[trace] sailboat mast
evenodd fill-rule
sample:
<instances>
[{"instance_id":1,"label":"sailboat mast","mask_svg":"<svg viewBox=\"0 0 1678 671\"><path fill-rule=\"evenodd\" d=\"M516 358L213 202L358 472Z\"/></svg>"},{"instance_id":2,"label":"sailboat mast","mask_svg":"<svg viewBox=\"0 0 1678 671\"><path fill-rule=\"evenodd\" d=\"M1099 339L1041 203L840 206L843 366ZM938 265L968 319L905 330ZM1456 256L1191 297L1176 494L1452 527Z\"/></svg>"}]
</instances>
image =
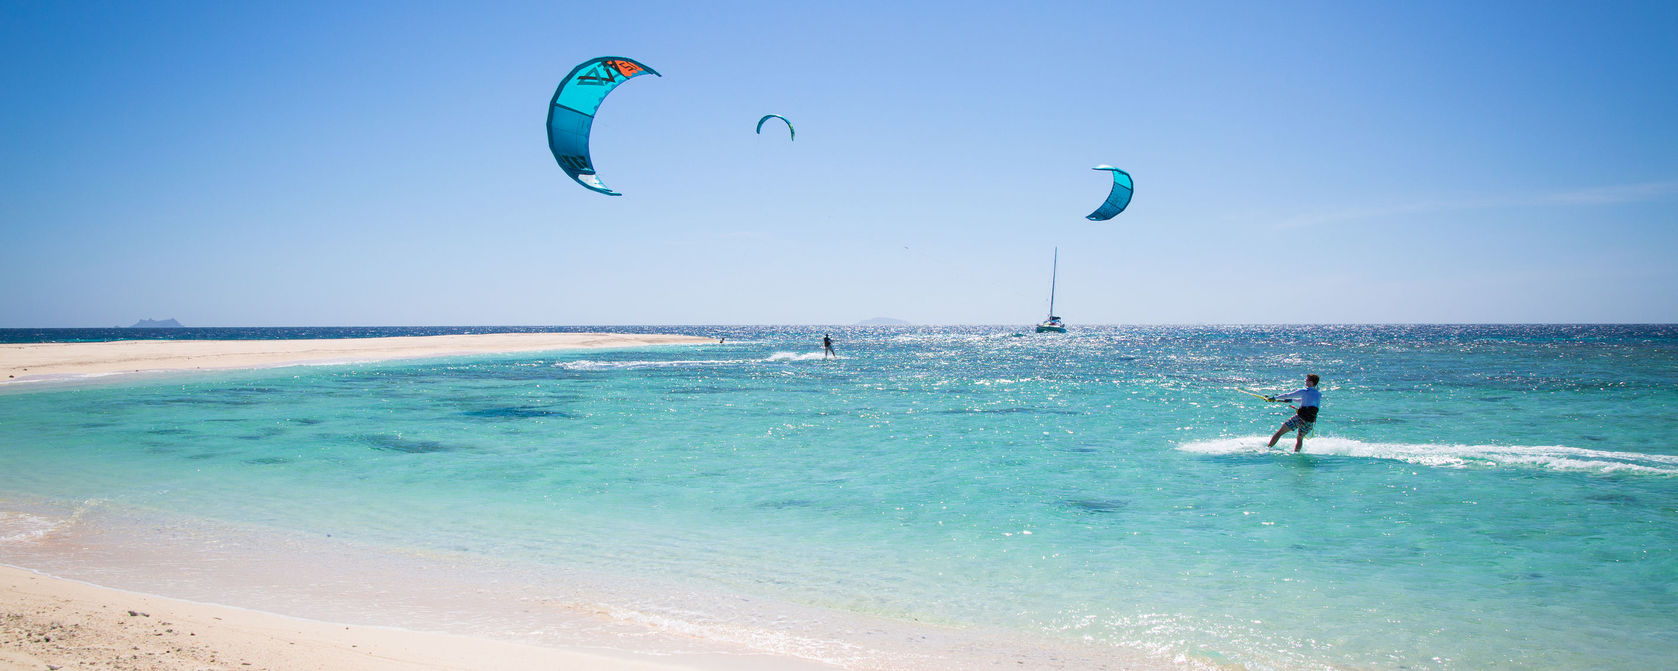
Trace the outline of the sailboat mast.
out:
<instances>
[{"instance_id":1,"label":"sailboat mast","mask_svg":"<svg viewBox=\"0 0 1678 671\"><path fill-rule=\"evenodd\" d=\"M1056 284L1058 273L1058 245L1054 251L1054 259L1052 268L1051 285L1051 302L1049 314L1051 318L1054 316L1054 303Z\"/></svg>"}]
</instances>

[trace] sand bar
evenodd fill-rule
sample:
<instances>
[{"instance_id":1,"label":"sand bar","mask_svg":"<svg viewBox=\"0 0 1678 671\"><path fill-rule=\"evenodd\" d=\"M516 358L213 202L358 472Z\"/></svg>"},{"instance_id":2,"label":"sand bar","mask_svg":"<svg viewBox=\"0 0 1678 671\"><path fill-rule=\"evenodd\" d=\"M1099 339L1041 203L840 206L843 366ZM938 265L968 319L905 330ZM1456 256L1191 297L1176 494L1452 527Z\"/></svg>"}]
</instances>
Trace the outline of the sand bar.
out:
<instances>
[{"instance_id":1,"label":"sand bar","mask_svg":"<svg viewBox=\"0 0 1678 671\"><path fill-rule=\"evenodd\" d=\"M329 623L109 589L0 564L0 670L103 669L144 671L201 670L336 670L394 671L535 670L634 671L814 669L833 668L803 660L761 655L703 655L656 657L623 652L542 647L444 634Z\"/></svg>"},{"instance_id":2,"label":"sand bar","mask_svg":"<svg viewBox=\"0 0 1678 671\"><path fill-rule=\"evenodd\" d=\"M0 344L0 382L32 380L121 373L252 368L305 364L369 361L588 348L607 348L655 345L715 343L712 338L664 334L547 333L482 334L332 339L260 340L130 340L97 342Z\"/></svg>"}]
</instances>

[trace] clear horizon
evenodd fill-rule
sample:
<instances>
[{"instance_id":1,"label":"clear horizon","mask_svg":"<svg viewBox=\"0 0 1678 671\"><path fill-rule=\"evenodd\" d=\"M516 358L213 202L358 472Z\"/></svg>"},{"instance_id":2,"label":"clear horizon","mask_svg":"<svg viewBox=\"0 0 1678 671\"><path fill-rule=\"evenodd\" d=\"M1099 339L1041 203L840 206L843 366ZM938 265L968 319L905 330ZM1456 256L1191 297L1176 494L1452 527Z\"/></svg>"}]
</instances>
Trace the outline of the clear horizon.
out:
<instances>
[{"instance_id":1,"label":"clear horizon","mask_svg":"<svg viewBox=\"0 0 1678 671\"><path fill-rule=\"evenodd\" d=\"M1678 322L1678 70L1678 5L1654 2L1355 5L1308 2L1171 5L1077 2L1033 6L868 2L823 7L619 2L608 11L520 1L477 7L444 3L40 3L0 0L0 145L1 328L96 328L172 317L188 325L847 325L883 315L921 325L1033 324L1047 314L1051 253L1060 249L1056 308L1069 325L1504 324L1658 324ZM548 150L542 122L557 81L579 62L602 55L633 57L661 73L624 84L603 102L590 144L601 179L623 197L593 194L565 177ZM1126 169L1137 183L1131 208L1108 222L1086 222L1111 183L1100 163ZM798 139L753 128L769 112L791 120Z\"/></svg>"}]
</instances>

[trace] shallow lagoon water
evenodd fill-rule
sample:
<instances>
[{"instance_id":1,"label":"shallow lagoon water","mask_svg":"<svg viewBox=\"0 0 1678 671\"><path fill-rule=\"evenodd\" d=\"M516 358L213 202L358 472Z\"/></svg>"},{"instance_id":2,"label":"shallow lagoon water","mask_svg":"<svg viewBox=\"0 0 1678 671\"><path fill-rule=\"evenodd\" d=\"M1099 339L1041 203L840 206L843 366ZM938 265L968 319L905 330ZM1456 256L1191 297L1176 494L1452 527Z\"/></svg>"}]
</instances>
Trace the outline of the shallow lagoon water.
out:
<instances>
[{"instance_id":1,"label":"shallow lagoon water","mask_svg":"<svg viewBox=\"0 0 1678 671\"><path fill-rule=\"evenodd\" d=\"M1089 327L1060 336L1011 327L641 328L727 337L720 345L517 355L0 386L0 560L117 586L315 616L547 640L644 647L643 629L874 668L1111 667L1298 669L1657 668L1678 646L1678 328L1657 326ZM1230 389L1293 390L1308 371L1323 375L1324 414L1302 455L1263 446L1287 412ZM820 359L821 333L833 333L841 360Z\"/></svg>"}]
</instances>

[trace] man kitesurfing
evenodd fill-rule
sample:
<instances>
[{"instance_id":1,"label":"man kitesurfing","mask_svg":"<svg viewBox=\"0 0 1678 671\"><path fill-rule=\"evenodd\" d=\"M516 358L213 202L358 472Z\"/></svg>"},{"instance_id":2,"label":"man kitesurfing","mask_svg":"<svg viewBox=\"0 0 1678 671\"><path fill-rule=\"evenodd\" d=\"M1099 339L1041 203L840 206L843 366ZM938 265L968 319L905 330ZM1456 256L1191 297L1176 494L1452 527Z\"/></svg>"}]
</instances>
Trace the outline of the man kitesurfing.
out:
<instances>
[{"instance_id":1,"label":"man kitesurfing","mask_svg":"<svg viewBox=\"0 0 1678 671\"><path fill-rule=\"evenodd\" d=\"M1296 399L1299 403L1294 416L1289 418L1275 433L1269 440L1268 447L1274 447L1283 434L1291 430L1296 431L1296 443L1294 451L1300 452L1305 437L1313 430L1323 396L1317 388L1320 377L1316 374L1308 374L1306 378L1306 387L1284 394L1263 397L1270 402L1283 402Z\"/></svg>"}]
</instances>

